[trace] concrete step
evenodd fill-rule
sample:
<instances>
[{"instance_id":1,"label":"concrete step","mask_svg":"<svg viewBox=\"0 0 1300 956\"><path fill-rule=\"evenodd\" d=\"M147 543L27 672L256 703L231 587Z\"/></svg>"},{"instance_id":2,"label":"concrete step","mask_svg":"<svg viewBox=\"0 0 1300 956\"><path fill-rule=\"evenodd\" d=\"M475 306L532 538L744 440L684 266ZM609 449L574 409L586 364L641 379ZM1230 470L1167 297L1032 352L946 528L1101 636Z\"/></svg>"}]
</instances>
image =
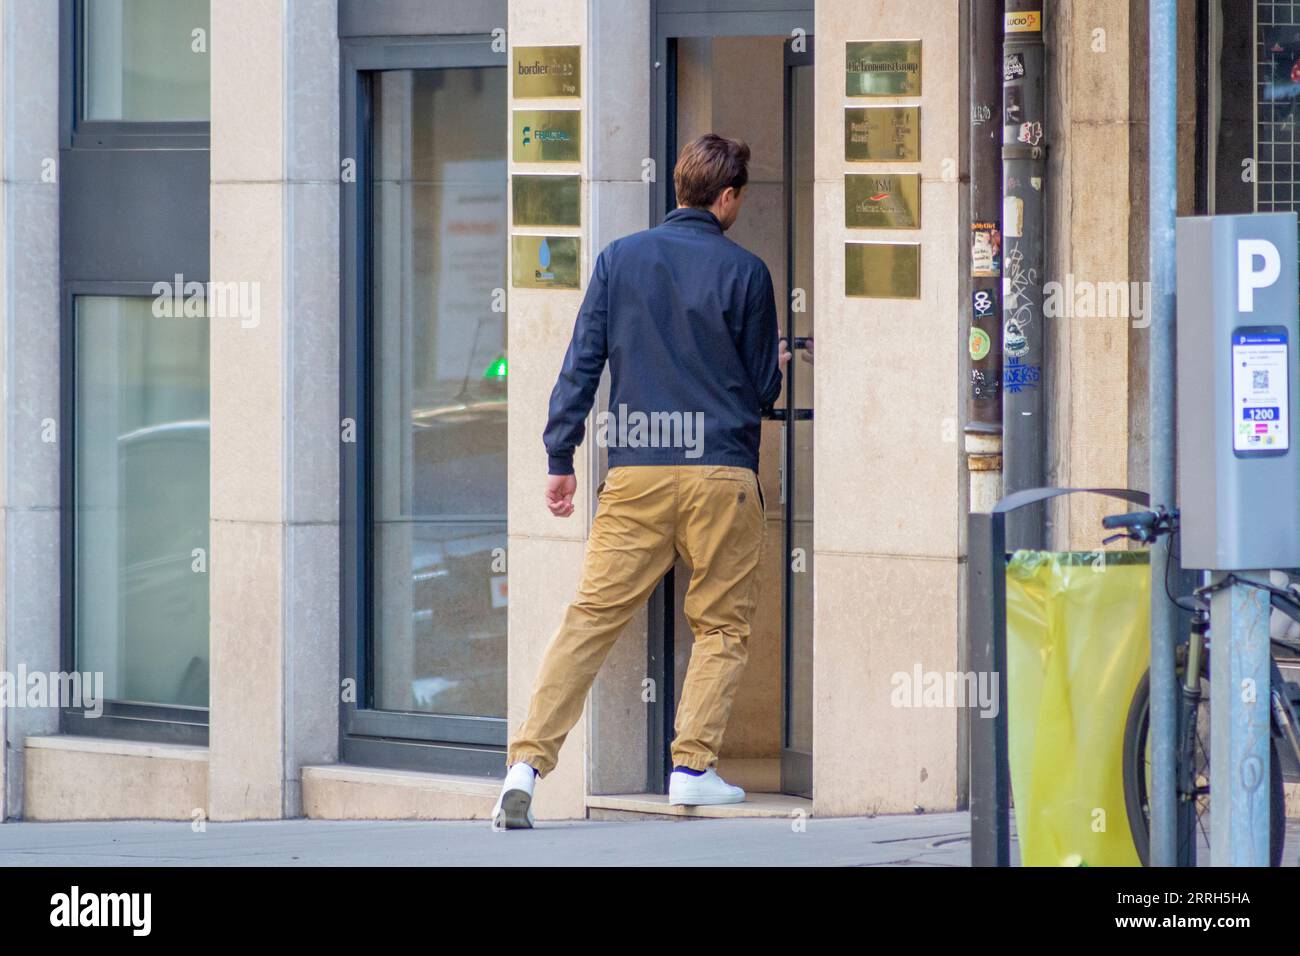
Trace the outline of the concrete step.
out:
<instances>
[{"instance_id":1,"label":"concrete step","mask_svg":"<svg viewBox=\"0 0 1300 956\"><path fill-rule=\"evenodd\" d=\"M501 785L501 781L488 778L344 765L304 766L301 778L304 817L321 820L453 820L488 819Z\"/></svg>"},{"instance_id":2,"label":"concrete step","mask_svg":"<svg viewBox=\"0 0 1300 956\"><path fill-rule=\"evenodd\" d=\"M604 795L588 795L586 802L590 818L595 819L625 819L655 817L686 818L716 818L791 817L799 813L806 817L812 816L812 801L805 798L778 793L749 792L744 803L718 806L687 807L669 805L667 795L643 793Z\"/></svg>"}]
</instances>

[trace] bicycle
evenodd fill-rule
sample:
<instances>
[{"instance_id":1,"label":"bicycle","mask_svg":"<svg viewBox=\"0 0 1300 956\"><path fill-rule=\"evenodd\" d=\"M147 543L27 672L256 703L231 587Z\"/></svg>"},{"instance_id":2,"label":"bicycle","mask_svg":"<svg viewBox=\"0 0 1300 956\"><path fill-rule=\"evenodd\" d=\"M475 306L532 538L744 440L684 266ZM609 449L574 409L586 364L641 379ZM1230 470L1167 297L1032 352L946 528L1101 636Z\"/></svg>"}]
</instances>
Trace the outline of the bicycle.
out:
<instances>
[{"instance_id":1,"label":"bicycle","mask_svg":"<svg viewBox=\"0 0 1300 956\"><path fill-rule=\"evenodd\" d=\"M1175 650L1180 690L1177 715L1176 790L1178 805L1178 858L1180 865L1195 865L1199 834L1208 846L1210 826L1210 596L1216 591L1240 581L1230 574L1217 583L1196 588L1192 594L1175 598L1165 581L1165 590L1171 601L1193 616L1188 635ZM1300 782L1300 735L1296 714L1300 701L1300 684L1283 680L1278 660L1300 664L1300 644L1272 637L1270 704L1272 747L1270 765L1270 866L1280 866L1284 846L1285 826L1283 782ZM1150 813L1147 783L1150 768L1149 737L1150 669L1142 675L1131 701L1124 735L1123 780L1127 817L1134 842L1143 867L1150 863ZM1178 531L1178 511L1157 510L1104 517L1103 527L1123 530L1104 541L1126 538L1151 547L1164 538L1169 549ZM1269 592L1271 607L1300 623L1300 592L1251 581L1249 585Z\"/></svg>"}]
</instances>

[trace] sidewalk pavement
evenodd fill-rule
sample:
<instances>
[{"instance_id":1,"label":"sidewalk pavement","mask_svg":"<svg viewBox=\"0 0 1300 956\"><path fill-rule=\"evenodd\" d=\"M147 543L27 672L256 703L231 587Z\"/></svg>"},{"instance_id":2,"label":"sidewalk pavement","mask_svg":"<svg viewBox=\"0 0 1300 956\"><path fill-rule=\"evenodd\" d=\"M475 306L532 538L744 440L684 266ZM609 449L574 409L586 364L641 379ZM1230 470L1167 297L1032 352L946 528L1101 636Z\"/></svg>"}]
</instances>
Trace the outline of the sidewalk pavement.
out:
<instances>
[{"instance_id":1,"label":"sidewalk pavement","mask_svg":"<svg viewBox=\"0 0 1300 956\"><path fill-rule=\"evenodd\" d=\"M207 824L206 832L193 832L189 823L134 821L56 823L13 822L0 825L0 867L45 866L641 866L969 866L969 816L966 812L866 818L808 818L799 832L793 821L781 818L542 822L532 831L493 832L485 821L330 821L298 820ZM1288 820L1283 866L1296 866L1300 858L1300 821ZM1208 847L1202 852L1202 866L1208 863Z\"/></svg>"},{"instance_id":2,"label":"sidewalk pavement","mask_svg":"<svg viewBox=\"0 0 1300 956\"><path fill-rule=\"evenodd\" d=\"M969 816L965 812L867 818L808 818L799 833L790 819L697 819L677 821L615 822L578 821L542 822L532 831L493 832L486 821L328 821L298 820L207 824L206 832L193 832L188 822L145 822L7 823L0 826L0 866L504 866L509 865L594 866L879 866L884 865L969 866Z\"/></svg>"}]
</instances>

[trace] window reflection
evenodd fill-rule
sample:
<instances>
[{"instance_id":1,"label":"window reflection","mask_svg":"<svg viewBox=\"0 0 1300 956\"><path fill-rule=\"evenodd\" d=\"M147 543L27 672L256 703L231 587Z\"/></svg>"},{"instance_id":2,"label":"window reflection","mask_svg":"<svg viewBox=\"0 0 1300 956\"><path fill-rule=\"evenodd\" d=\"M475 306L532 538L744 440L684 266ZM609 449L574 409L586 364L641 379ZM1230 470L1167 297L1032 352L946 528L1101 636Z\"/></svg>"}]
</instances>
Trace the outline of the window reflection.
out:
<instances>
[{"instance_id":1,"label":"window reflection","mask_svg":"<svg viewBox=\"0 0 1300 956\"><path fill-rule=\"evenodd\" d=\"M209 0L87 0L81 6L84 25L83 73L83 118L101 121L206 121L209 117Z\"/></svg>"},{"instance_id":2,"label":"window reflection","mask_svg":"<svg viewBox=\"0 0 1300 956\"><path fill-rule=\"evenodd\" d=\"M373 81L372 286L373 496L373 644L375 705L380 709L504 718L506 706L506 315L506 70L495 67L380 72Z\"/></svg>"},{"instance_id":3,"label":"window reflection","mask_svg":"<svg viewBox=\"0 0 1300 956\"><path fill-rule=\"evenodd\" d=\"M104 693L109 699L199 707L208 707L208 576L206 572L209 508L209 347L207 318L153 316L151 298L83 296L76 298L74 551L75 571L74 609L77 670L104 673Z\"/></svg>"}]
</instances>

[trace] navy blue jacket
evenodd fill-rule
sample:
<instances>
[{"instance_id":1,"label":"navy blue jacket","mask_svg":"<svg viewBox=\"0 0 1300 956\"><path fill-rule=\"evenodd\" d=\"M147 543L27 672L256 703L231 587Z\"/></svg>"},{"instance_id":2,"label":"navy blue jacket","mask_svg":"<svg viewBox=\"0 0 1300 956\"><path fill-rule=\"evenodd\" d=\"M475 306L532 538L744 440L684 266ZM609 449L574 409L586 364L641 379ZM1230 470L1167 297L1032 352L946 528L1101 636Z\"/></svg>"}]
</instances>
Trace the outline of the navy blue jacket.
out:
<instances>
[{"instance_id":1,"label":"navy blue jacket","mask_svg":"<svg viewBox=\"0 0 1300 956\"><path fill-rule=\"evenodd\" d=\"M611 368L609 411L597 416L597 441L609 447L609 467L632 465L729 465L758 469L761 411L774 404L781 391L777 317L771 275L761 259L725 237L716 216L704 209L680 208L668 214L661 225L614 241L598 256L557 383L552 392L544 438L551 475L572 474L574 449L583 440L586 421L606 360Z\"/></svg>"}]
</instances>

